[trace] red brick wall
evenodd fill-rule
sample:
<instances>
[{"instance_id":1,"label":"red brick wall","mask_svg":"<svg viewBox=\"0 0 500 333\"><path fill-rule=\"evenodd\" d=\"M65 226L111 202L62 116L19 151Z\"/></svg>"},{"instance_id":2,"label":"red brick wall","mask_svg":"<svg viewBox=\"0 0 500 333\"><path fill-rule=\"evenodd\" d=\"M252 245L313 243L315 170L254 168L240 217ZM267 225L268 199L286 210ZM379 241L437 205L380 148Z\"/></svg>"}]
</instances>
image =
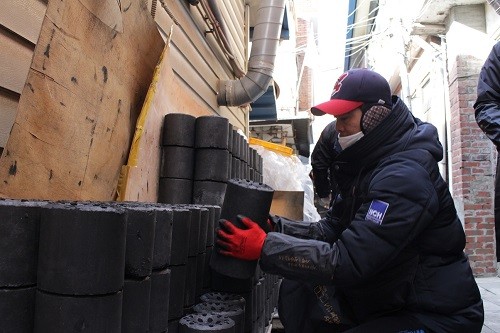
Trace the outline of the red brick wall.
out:
<instances>
[{"instance_id":1,"label":"red brick wall","mask_svg":"<svg viewBox=\"0 0 500 333\"><path fill-rule=\"evenodd\" d=\"M299 97L299 111L309 110L312 105L312 71L308 66L304 66L301 80L299 84L299 89L298 93ZM297 34L296 43L298 52L297 53L297 62L299 74L303 64L305 56L305 52L307 48L310 21L299 18L297 20Z\"/></svg>"},{"instance_id":2,"label":"red brick wall","mask_svg":"<svg viewBox=\"0 0 500 333\"><path fill-rule=\"evenodd\" d=\"M475 121L473 105L476 98L476 90L478 77L483 61L471 56L458 56L449 76L451 117L450 122L452 147L451 148L452 177L453 195L456 200L463 202L464 215L463 220L466 237L466 249L474 274L480 276L492 275L496 273L496 268L493 207L494 185L494 173L496 162L496 153L494 147L479 128Z\"/></svg>"}]
</instances>

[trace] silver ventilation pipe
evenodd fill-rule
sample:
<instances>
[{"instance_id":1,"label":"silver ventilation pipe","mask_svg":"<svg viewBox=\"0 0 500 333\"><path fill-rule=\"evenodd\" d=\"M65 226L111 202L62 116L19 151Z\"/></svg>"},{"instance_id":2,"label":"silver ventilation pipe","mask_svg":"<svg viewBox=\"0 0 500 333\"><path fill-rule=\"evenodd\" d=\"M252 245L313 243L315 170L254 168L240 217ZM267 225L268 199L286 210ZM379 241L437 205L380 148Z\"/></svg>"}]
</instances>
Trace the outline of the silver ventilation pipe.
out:
<instances>
[{"instance_id":1,"label":"silver ventilation pipe","mask_svg":"<svg viewBox=\"0 0 500 333\"><path fill-rule=\"evenodd\" d=\"M285 0L261 0L259 8L257 12L257 18L253 33L251 53L248 63L248 72L241 78L233 80L220 81L219 86L219 92L217 96L217 101L219 106L241 106L252 102L256 100L265 93L272 79L276 55L280 37L285 7Z\"/></svg>"}]
</instances>

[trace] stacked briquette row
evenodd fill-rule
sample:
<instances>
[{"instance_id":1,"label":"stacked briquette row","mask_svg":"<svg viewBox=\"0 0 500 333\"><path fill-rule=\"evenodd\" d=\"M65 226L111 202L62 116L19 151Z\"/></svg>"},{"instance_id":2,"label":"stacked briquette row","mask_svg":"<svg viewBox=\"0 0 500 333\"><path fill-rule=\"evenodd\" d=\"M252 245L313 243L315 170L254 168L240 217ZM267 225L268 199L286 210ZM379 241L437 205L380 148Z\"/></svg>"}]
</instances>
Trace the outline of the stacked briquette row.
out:
<instances>
[{"instance_id":1,"label":"stacked briquette row","mask_svg":"<svg viewBox=\"0 0 500 333\"><path fill-rule=\"evenodd\" d=\"M207 253L213 246L214 225L220 211L219 207L207 205L170 205L124 202L58 202L7 200L0 200L0 305L1 331L18 333L47 332L53 333L74 331L103 332L166 332L170 325L175 332L179 319L186 314L186 305L194 304L193 298L211 289L204 282L209 271ZM189 248L195 248L196 265L189 267L190 272L195 278L187 282ZM190 225L196 225L199 229L195 237L191 238ZM186 285L190 288L191 294L186 294Z\"/></svg>"},{"instance_id":2,"label":"stacked briquette row","mask_svg":"<svg viewBox=\"0 0 500 333\"><path fill-rule=\"evenodd\" d=\"M201 116L197 118L190 115L178 113L170 113L165 116L162 133L162 156L161 160L158 199L160 203L179 204L204 204L221 206L223 202L228 180L232 178L239 178L262 182L263 160L256 150L250 147L244 137L229 123L227 118L216 116Z\"/></svg>"},{"instance_id":3,"label":"stacked briquette row","mask_svg":"<svg viewBox=\"0 0 500 333\"><path fill-rule=\"evenodd\" d=\"M216 291L239 294L243 296L247 302L245 321L245 332L263 332L259 329L268 325L270 320L270 316L276 305L280 279L274 275L265 274L261 271L257 260L251 261L245 261L221 255L215 250L211 256L210 265L212 272L212 290ZM242 179L230 179L228 183L225 199L221 208L221 217L240 228L246 228L238 218L238 215L244 215L260 225L263 230L269 229L267 222L274 192L270 187L264 184Z\"/></svg>"},{"instance_id":4,"label":"stacked briquette row","mask_svg":"<svg viewBox=\"0 0 500 333\"><path fill-rule=\"evenodd\" d=\"M33 325L37 277L37 262L40 214L43 203L6 200L0 200L0 318L2 318L2 328L7 332L33 332Z\"/></svg>"},{"instance_id":5,"label":"stacked briquette row","mask_svg":"<svg viewBox=\"0 0 500 333\"><path fill-rule=\"evenodd\" d=\"M188 114L172 113L165 116L163 125L160 173L158 198L158 202L173 204L192 204L193 178L195 162L194 159L195 126L196 118Z\"/></svg>"},{"instance_id":6,"label":"stacked briquette row","mask_svg":"<svg viewBox=\"0 0 500 333\"><path fill-rule=\"evenodd\" d=\"M236 292L244 295L248 305L245 311L244 332L258 331L274 308L274 303L263 311L257 296L266 275L259 273L250 278L238 280L211 270L208 264L214 252L214 232L230 178L249 178L258 182L262 182L262 159L223 117L207 116L197 118L183 114L168 114L165 119L162 141L162 163L160 173L159 200L170 205L161 204L101 202L56 202L9 200L0 201L0 314L3 329L15 332L66 332L69 328L97 332L177 332L180 321L187 315L195 315L195 306L204 291ZM216 317L223 313L221 320L225 323L230 309L220 310ZM278 281L268 284L276 287Z\"/></svg>"}]
</instances>

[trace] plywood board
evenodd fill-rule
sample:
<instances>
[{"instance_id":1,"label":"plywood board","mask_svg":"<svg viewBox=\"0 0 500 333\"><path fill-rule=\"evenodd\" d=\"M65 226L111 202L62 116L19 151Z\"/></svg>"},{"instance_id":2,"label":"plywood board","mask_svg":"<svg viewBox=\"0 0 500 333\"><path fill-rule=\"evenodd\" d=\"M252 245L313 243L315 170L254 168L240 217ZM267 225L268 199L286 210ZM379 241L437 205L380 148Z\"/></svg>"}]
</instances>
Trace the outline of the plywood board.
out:
<instances>
[{"instance_id":1,"label":"plywood board","mask_svg":"<svg viewBox=\"0 0 500 333\"><path fill-rule=\"evenodd\" d=\"M145 0L105 0L103 6L119 5L123 23L123 34L111 28L79 1L71 0L49 1L29 73L19 103L18 111L11 135L0 159L0 195L4 197L21 198L88 200L111 200L116 198L116 189L121 168L126 162L136 122L164 44L155 24L150 15Z\"/></svg>"},{"instance_id":2,"label":"plywood board","mask_svg":"<svg viewBox=\"0 0 500 333\"><path fill-rule=\"evenodd\" d=\"M17 107L19 99L19 95L5 90L0 89L0 147L5 147L13 124L15 120Z\"/></svg>"},{"instance_id":3,"label":"plywood board","mask_svg":"<svg viewBox=\"0 0 500 333\"><path fill-rule=\"evenodd\" d=\"M123 22L121 12L120 1L100 1L98 2L94 0L79 0L89 11L99 18L99 20L118 32L123 32ZM147 0L146 1L146 8L150 8Z\"/></svg>"},{"instance_id":4,"label":"plywood board","mask_svg":"<svg viewBox=\"0 0 500 333\"><path fill-rule=\"evenodd\" d=\"M172 68L172 61L170 44L168 42L155 72L154 77L149 89L136 129L128 163L123 168L120 183L118 200L128 201L156 202L157 198L161 152L160 141L164 116L169 113L187 113L196 117L211 114L206 105L193 98L193 92L182 85L182 81L175 74ZM171 29L170 36L176 33L175 28Z\"/></svg>"}]
</instances>

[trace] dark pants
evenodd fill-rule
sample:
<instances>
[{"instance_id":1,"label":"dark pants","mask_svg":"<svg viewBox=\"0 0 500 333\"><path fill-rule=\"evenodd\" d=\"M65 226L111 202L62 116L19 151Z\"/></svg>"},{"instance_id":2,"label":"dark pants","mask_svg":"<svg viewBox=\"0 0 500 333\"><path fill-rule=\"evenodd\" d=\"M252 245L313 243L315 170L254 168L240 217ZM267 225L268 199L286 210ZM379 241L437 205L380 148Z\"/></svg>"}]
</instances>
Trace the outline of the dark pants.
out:
<instances>
[{"instance_id":1,"label":"dark pants","mask_svg":"<svg viewBox=\"0 0 500 333\"><path fill-rule=\"evenodd\" d=\"M373 333L430 333L417 318L403 311L386 317L375 319L363 324L355 324L349 317L352 315L340 309L346 305L336 299L334 287L328 287L329 296L327 300L321 296L322 302L319 301L317 292L314 292L315 288L305 283L284 279L281 284L279 299L278 310L280 320L284 327L286 333L364 333L368 332ZM327 323L321 319L329 317L332 311L336 312L342 324Z\"/></svg>"},{"instance_id":2,"label":"dark pants","mask_svg":"<svg viewBox=\"0 0 500 333\"><path fill-rule=\"evenodd\" d=\"M500 262L500 151L497 156L497 162L495 182L495 188L494 209L495 227L496 249L496 254L497 262Z\"/></svg>"},{"instance_id":3,"label":"dark pants","mask_svg":"<svg viewBox=\"0 0 500 333\"><path fill-rule=\"evenodd\" d=\"M373 333L431 333L418 320L410 315L400 314L401 315L379 318L374 320L350 329L339 329L334 326L329 326L325 325L316 329L313 333L330 333L334 332L351 333L364 333L368 332Z\"/></svg>"},{"instance_id":4,"label":"dark pants","mask_svg":"<svg viewBox=\"0 0 500 333\"><path fill-rule=\"evenodd\" d=\"M425 333L442 332L465 333L480 333L484 321L482 300L467 308L448 315L436 313L414 313L403 310L389 314L383 317L373 319L363 323L356 323L352 318L352 314L346 311L348 306L336 297L334 287L328 287L329 298L318 299L318 293L314 292L315 288L305 283L284 279L281 284L278 306L278 313L286 333L385 333ZM338 314L341 324L324 322L324 318L331 318L332 311Z\"/></svg>"}]
</instances>

